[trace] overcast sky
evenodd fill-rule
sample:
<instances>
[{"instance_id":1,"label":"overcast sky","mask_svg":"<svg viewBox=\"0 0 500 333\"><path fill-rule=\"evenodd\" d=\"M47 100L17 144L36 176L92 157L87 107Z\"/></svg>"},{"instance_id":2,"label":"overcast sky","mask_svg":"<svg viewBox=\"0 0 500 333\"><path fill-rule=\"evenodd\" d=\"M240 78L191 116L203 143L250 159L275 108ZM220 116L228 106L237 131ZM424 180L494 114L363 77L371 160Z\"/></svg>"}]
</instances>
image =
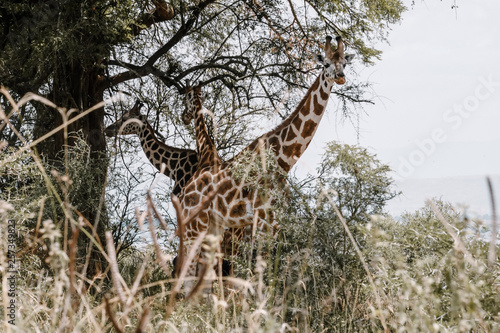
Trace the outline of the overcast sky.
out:
<instances>
[{"instance_id":1,"label":"overcast sky","mask_svg":"<svg viewBox=\"0 0 500 333\"><path fill-rule=\"evenodd\" d=\"M394 26L388 38L391 45L381 44L377 46L383 51L382 60L370 68L359 65L354 66L361 79L368 79L374 84L375 104L364 106L365 114L361 115L359 127L359 144L378 154L380 159L395 171L394 176L403 191L415 191L409 184L418 180L433 178L474 176L479 179L487 175L500 175L500 25L498 18L500 11L500 0L455 1L459 9L451 10L452 0L416 0L414 6L405 13L401 24ZM330 100L329 108L310 147L299 161L297 171L299 175L316 167L326 142L335 140L351 144L358 143L358 130L349 122L341 122L335 110L335 96ZM429 187L428 197L446 195L446 191L457 192L457 187L451 189L449 185L439 185L436 190ZM500 192L500 178L494 176L497 192ZM414 198L412 193L406 193L404 198ZM487 194L470 193L468 197ZM415 196L424 203L421 193ZM469 183L463 190L473 189ZM406 1L409 8L412 1Z\"/></svg>"}]
</instances>

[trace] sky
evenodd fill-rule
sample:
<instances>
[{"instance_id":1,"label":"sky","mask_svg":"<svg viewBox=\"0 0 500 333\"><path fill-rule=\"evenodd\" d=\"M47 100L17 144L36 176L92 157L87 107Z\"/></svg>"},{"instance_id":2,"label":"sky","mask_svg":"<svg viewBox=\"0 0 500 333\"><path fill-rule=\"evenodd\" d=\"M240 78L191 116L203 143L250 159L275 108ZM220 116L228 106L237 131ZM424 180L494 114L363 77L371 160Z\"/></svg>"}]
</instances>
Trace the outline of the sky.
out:
<instances>
[{"instance_id":1,"label":"sky","mask_svg":"<svg viewBox=\"0 0 500 333\"><path fill-rule=\"evenodd\" d=\"M394 170L393 174L397 188L404 194L389 204L389 211L396 215L406 210L412 210L422 207L426 198L438 197L456 204L468 204L470 210L479 214L489 214L491 208L485 177L490 175L496 190L496 201L500 202L500 101L500 24L497 17L500 12L500 0L456 1L457 9L452 9L453 0L417 0L412 8L411 1L405 1L409 9L404 15L401 23L393 26L388 38L389 44L380 43L376 46L383 51L382 59L372 66L366 67L358 62L353 68L361 80L368 80L373 83L374 105L365 105L359 120L359 129L349 121L342 121L336 112L335 97L330 100L327 112L309 148L299 161L295 171L299 175L314 171L327 142L334 140L345 143L367 147Z\"/></svg>"}]
</instances>

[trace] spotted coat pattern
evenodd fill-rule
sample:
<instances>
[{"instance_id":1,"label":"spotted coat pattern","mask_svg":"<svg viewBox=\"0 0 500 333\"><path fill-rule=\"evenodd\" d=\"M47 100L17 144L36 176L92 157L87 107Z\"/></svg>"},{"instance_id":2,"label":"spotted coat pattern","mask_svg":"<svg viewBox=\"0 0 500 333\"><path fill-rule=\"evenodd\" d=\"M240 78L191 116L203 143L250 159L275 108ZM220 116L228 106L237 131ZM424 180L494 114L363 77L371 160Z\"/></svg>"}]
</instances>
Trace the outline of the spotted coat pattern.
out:
<instances>
[{"instance_id":1,"label":"spotted coat pattern","mask_svg":"<svg viewBox=\"0 0 500 333\"><path fill-rule=\"evenodd\" d=\"M163 164L164 169L163 173L174 181L173 193L178 195L183 187L192 176L194 172L198 167L198 157L196 151L188 149L180 149L165 144L158 140L153 129L148 122L146 117L140 113L141 104L138 100L133 108L124 114L114 123L105 129L105 134L110 137L118 135L138 135L144 152L149 161L153 164L154 167L161 171Z\"/></svg>"}]
</instances>

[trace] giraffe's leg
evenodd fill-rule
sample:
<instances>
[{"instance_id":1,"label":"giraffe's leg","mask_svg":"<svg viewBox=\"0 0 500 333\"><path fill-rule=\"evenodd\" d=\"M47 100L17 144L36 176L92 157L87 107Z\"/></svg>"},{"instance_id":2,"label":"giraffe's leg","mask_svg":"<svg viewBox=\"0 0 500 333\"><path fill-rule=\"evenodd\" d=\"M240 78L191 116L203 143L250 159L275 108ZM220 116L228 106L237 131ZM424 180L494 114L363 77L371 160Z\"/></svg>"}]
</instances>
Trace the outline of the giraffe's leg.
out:
<instances>
[{"instance_id":1,"label":"giraffe's leg","mask_svg":"<svg viewBox=\"0 0 500 333\"><path fill-rule=\"evenodd\" d=\"M209 294L211 291L212 282L217 278L214 268L217 263L216 251L220 242L220 237L208 233L203 239L201 246L198 246L194 257L188 264L189 265L184 282L184 290L186 295L190 295L192 297L202 290L204 294Z\"/></svg>"},{"instance_id":2,"label":"giraffe's leg","mask_svg":"<svg viewBox=\"0 0 500 333\"><path fill-rule=\"evenodd\" d=\"M185 278L183 286L184 288L185 295L190 295L196 283L195 279L198 266L196 262L192 262L189 266L188 271Z\"/></svg>"}]
</instances>

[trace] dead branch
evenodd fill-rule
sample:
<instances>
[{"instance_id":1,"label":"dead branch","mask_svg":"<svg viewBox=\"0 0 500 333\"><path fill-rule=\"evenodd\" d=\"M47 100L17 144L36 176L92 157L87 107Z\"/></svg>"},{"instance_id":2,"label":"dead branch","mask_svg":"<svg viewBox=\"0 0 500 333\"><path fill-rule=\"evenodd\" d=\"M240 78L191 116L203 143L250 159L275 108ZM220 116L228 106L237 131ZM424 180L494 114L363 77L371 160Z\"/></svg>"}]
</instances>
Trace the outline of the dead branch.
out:
<instances>
[{"instance_id":1,"label":"dead branch","mask_svg":"<svg viewBox=\"0 0 500 333\"><path fill-rule=\"evenodd\" d=\"M104 297L105 305L105 309L108 316L113 326L117 331L117 332L122 333L124 332L123 328L120 326L114 317L113 313L112 313L109 301L109 298L106 294Z\"/></svg>"},{"instance_id":2,"label":"dead branch","mask_svg":"<svg viewBox=\"0 0 500 333\"><path fill-rule=\"evenodd\" d=\"M150 311L150 309L148 305L143 312L142 314L136 330L135 332L137 333L141 333L145 331L145 328L148 322Z\"/></svg>"},{"instance_id":3,"label":"dead branch","mask_svg":"<svg viewBox=\"0 0 500 333\"><path fill-rule=\"evenodd\" d=\"M126 300L121 284L120 274L119 271L114 244L112 235L110 231L106 231L105 235L106 237L107 249L110 266L110 268L112 275L112 279L114 287L119 299L122 306L125 306Z\"/></svg>"},{"instance_id":4,"label":"dead branch","mask_svg":"<svg viewBox=\"0 0 500 333\"><path fill-rule=\"evenodd\" d=\"M491 239L489 251L488 256L488 264L491 269L496 261L496 255L497 233L497 226L496 207L494 193L492 183L490 177L487 177L487 181L490 197L492 208L492 222Z\"/></svg>"},{"instance_id":5,"label":"dead branch","mask_svg":"<svg viewBox=\"0 0 500 333\"><path fill-rule=\"evenodd\" d=\"M163 252L162 254L161 248L156 237L154 225L154 221L153 216L151 213L152 208L154 205L150 196L148 192L147 200L148 208L146 213L149 220L149 228L151 235L155 251L157 257L157 261L160 265L160 266L167 275L169 275L169 270L163 257Z\"/></svg>"}]
</instances>

